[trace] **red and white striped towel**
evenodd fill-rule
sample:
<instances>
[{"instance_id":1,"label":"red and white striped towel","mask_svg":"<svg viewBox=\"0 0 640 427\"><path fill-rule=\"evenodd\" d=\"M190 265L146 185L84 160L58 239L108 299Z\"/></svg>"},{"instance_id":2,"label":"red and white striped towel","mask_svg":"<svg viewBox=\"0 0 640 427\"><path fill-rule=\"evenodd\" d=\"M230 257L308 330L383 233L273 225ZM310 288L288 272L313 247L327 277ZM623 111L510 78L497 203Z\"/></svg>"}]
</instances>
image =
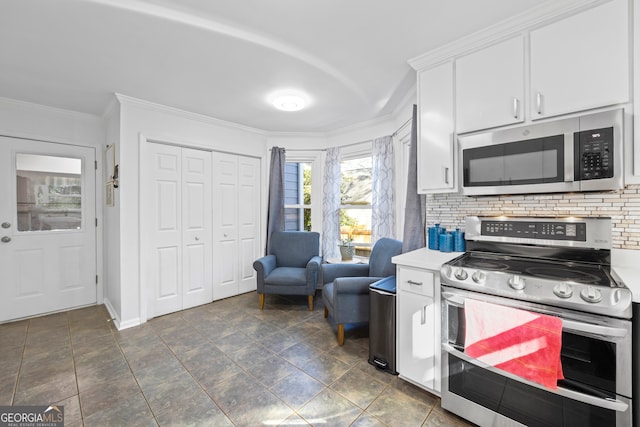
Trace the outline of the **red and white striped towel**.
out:
<instances>
[{"instance_id":1,"label":"red and white striped towel","mask_svg":"<svg viewBox=\"0 0 640 427\"><path fill-rule=\"evenodd\" d=\"M564 379L560 358L562 331L562 322L560 318L470 299L465 299L465 353L487 364L551 388L557 388L557 380Z\"/></svg>"}]
</instances>

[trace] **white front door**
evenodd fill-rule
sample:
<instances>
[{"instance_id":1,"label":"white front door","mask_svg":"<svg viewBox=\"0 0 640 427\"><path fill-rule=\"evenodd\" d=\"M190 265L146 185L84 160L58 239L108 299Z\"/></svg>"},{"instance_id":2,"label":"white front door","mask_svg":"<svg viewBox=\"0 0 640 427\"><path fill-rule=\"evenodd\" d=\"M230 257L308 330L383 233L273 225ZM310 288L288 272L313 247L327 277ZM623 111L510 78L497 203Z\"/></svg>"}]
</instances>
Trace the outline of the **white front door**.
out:
<instances>
[{"instance_id":1,"label":"white front door","mask_svg":"<svg viewBox=\"0 0 640 427\"><path fill-rule=\"evenodd\" d=\"M147 152L149 177L145 187L150 193L149 206L143 204L143 216L150 230L148 246L149 274L149 287L152 293L152 317L159 316L212 301L212 273L211 260L212 256L211 169L211 152L154 143L149 143ZM147 255L147 250L143 250L143 254Z\"/></svg>"},{"instance_id":2,"label":"white front door","mask_svg":"<svg viewBox=\"0 0 640 427\"><path fill-rule=\"evenodd\" d=\"M83 306L96 303L96 271L95 150L90 148L4 137L0 137L0 271L2 275L0 282L0 322Z\"/></svg>"}]
</instances>

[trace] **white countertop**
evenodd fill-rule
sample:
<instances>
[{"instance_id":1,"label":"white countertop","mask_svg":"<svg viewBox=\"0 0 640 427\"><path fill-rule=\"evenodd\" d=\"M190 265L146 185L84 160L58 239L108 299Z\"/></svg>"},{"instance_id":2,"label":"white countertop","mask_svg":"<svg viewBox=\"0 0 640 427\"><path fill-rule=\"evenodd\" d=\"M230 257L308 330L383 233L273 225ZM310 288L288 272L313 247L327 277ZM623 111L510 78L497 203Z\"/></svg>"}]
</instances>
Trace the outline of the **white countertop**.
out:
<instances>
[{"instance_id":1,"label":"white countertop","mask_svg":"<svg viewBox=\"0 0 640 427\"><path fill-rule=\"evenodd\" d=\"M397 265L434 270L440 270L441 266L445 263L463 254L465 252L442 252L426 248L422 248L399 255L392 258L392 262Z\"/></svg>"},{"instance_id":2,"label":"white countertop","mask_svg":"<svg viewBox=\"0 0 640 427\"><path fill-rule=\"evenodd\" d=\"M640 303L640 250L612 249L612 269L614 273L632 292L632 301L635 303Z\"/></svg>"}]
</instances>

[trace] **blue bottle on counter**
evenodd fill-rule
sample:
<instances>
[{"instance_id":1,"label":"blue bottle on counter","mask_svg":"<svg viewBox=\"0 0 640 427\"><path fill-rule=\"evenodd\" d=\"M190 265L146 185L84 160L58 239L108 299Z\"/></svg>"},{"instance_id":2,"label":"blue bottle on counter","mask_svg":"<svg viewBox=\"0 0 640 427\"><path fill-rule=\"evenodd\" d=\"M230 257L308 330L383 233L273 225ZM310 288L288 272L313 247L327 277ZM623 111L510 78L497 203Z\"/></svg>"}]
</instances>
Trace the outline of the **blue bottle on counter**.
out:
<instances>
[{"instance_id":1,"label":"blue bottle on counter","mask_svg":"<svg viewBox=\"0 0 640 427\"><path fill-rule=\"evenodd\" d=\"M439 235L446 231L446 229L440 226L437 222L434 227L428 227L428 248L434 250L439 250Z\"/></svg>"},{"instance_id":2,"label":"blue bottle on counter","mask_svg":"<svg viewBox=\"0 0 640 427\"><path fill-rule=\"evenodd\" d=\"M452 233L453 235L453 250L456 252L463 252L466 250L465 233L458 228L456 228L456 230Z\"/></svg>"},{"instance_id":3,"label":"blue bottle on counter","mask_svg":"<svg viewBox=\"0 0 640 427\"><path fill-rule=\"evenodd\" d=\"M449 232L445 232L439 235L439 250L442 252L452 252L454 247L453 242L453 235Z\"/></svg>"}]
</instances>

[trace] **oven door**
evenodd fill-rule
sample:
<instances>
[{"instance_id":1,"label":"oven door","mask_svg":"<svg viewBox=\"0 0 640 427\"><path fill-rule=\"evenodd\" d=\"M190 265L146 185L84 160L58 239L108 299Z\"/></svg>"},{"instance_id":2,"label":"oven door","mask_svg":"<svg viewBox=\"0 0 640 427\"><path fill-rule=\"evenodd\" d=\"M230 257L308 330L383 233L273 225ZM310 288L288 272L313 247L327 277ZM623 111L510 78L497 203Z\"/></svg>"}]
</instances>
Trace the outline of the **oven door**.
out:
<instances>
[{"instance_id":1,"label":"oven door","mask_svg":"<svg viewBox=\"0 0 640 427\"><path fill-rule=\"evenodd\" d=\"M442 285L442 407L482 426L578 426L631 426L631 321L598 316L460 290ZM563 328L561 358L565 380L554 390L486 364L467 355L464 351L465 322L464 313L464 301L470 298L559 317L563 320Z\"/></svg>"}]
</instances>

